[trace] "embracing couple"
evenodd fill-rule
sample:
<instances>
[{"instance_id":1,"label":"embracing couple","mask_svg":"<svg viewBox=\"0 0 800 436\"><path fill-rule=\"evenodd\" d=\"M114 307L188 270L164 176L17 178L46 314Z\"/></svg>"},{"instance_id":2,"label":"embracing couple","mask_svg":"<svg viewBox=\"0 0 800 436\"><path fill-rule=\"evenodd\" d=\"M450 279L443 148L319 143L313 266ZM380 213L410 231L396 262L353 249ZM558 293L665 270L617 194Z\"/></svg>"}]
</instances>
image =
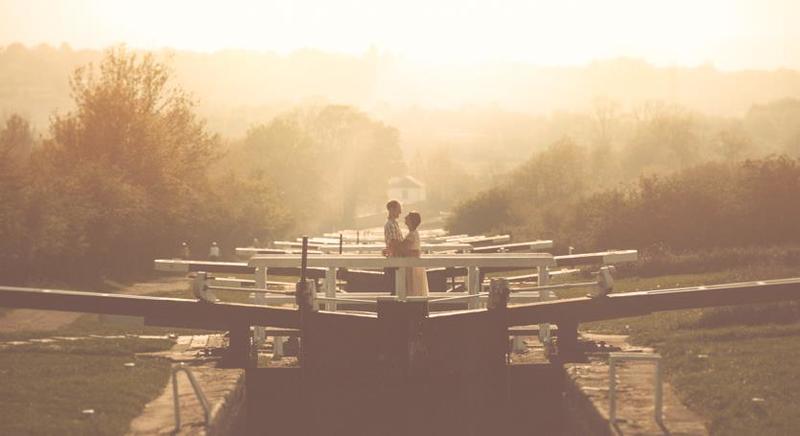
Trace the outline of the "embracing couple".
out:
<instances>
[{"instance_id":1,"label":"embracing couple","mask_svg":"<svg viewBox=\"0 0 800 436\"><path fill-rule=\"evenodd\" d=\"M384 228L386 247L384 254L389 257L420 257L421 253L420 237L417 229L422 221L419 212L411 212L406 215L404 221L409 231L404 237L397 221L403 211L399 202L393 199L387 203L388 218ZM395 286L395 274L405 274L406 282L407 296L428 296L428 284L426 270L422 267L412 267L410 268L387 268L385 272L388 288L393 290Z\"/></svg>"}]
</instances>

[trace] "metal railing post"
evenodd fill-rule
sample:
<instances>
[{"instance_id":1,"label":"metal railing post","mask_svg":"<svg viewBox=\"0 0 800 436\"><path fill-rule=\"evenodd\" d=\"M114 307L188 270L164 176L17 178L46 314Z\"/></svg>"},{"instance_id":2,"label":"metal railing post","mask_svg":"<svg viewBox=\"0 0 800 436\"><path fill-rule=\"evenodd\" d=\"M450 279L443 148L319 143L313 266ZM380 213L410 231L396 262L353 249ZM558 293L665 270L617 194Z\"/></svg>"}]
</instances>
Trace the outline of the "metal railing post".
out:
<instances>
[{"instance_id":1,"label":"metal railing post","mask_svg":"<svg viewBox=\"0 0 800 436\"><path fill-rule=\"evenodd\" d=\"M655 363L656 368L655 389L655 414L654 419L659 425L663 424L663 403L662 364L659 358Z\"/></svg>"},{"instance_id":2,"label":"metal railing post","mask_svg":"<svg viewBox=\"0 0 800 436\"><path fill-rule=\"evenodd\" d=\"M207 429L210 423L210 406L206 397L190 369L182 363L177 367L173 367L171 375L173 388L174 410L175 420L176 424L175 429L176 432L180 431L181 427L180 408L180 403L177 380L177 373L182 371L186 374L195 394L199 401L203 409L204 415L204 424Z\"/></svg>"},{"instance_id":3,"label":"metal railing post","mask_svg":"<svg viewBox=\"0 0 800 436\"><path fill-rule=\"evenodd\" d=\"M616 369L615 360L612 358L610 358L609 363L609 422L613 425L616 421Z\"/></svg>"},{"instance_id":4,"label":"metal railing post","mask_svg":"<svg viewBox=\"0 0 800 436\"><path fill-rule=\"evenodd\" d=\"M634 360L653 362L655 367L654 386L654 421L660 425L663 425L663 390L661 356L655 353L642 354L638 353L609 353L609 423L614 426L616 422L617 397L616 368L617 363L627 360Z\"/></svg>"}]
</instances>

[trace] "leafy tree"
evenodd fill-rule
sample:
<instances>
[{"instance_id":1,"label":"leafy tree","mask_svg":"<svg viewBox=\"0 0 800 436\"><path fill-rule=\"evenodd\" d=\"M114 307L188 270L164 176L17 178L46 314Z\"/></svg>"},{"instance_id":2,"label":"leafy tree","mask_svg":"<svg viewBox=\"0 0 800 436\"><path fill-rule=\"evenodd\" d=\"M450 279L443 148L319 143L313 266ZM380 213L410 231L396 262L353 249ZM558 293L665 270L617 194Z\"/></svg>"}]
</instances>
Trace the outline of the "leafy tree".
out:
<instances>
[{"instance_id":1,"label":"leafy tree","mask_svg":"<svg viewBox=\"0 0 800 436\"><path fill-rule=\"evenodd\" d=\"M263 177L275 183L279 191L299 221L295 224L304 231L352 225L358 209L384 204L388 178L403 174L405 169L399 144L399 135L396 129L371 119L363 113L349 106L329 105L293 111L276 118L267 124L254 127L249 131L237 156L229 157L230 161L244 168L252 176Z\"/></svg>"},{"instance_id":2,"label":"leafy tree","mask_svg":"<svg viewBox=\"0 0 800 436\"><path fill-rule=\"evenodd\" d=\"M0 132L0 161L4 162L4 165L17 164L23 161L30 155L34 142L34 138L32 129L28 121L18 114L13 114L5 120L5 125Z\"/></svg>"},{"instance_id":3,"label":"leafy tree","mask_svg":"<svg viewBox=\"0 0 800 436\"><path fill-rule=\"evenodd\" d=\"M516 223L516 218L512 213L512 201L509 191L499 187L481 192L474 197L458 204L453 210L452 214L448 219L446 226L453 234L467 233L478 234L501 230Z\"/></svg>"},{"instance_id":4,"label":"leafy tree","mask_svg":"<svg viewBox=\"0 0 800 436\"><path fill-rule=\"evenodd\" d=\"M768 245L800 242L800 207L796 200L800 194L800 162L784 156L734 163L708 163L694 166L668 176L643 177L636 186L628 190L614 189L593 194L577 205L572 233L579 235L588 248L632 247L647 249L653 247L663 247L678 251L738 246Z\"/></svg>"},{"instance_id":5,"label":"leafy tree","mask_svg":"<svg viewBox=\"0 0 800 436\"><path fill-rule=\"evenodd\" d=\"M134 260L141 264L158 253L166 253L190 232L200 230L194 215L204 207L203 196L208 187L208 168L217 156L218 138L208 132L193 112L194 104L186 92L171 83L169 70L150 54L138 55L121 47L110 50L97 68L91 65L77 69L70 80L76 107L69 113L55 117L51 127L51 137L46 141L39 160L52 176L38 177L34 184L41 203L55 205L42 212L42 237L65 230L62 241L71 241L62 247L64 255L85 256L93 263L119 270ZM50 253L60 253L52 247L43 248ZM66 227L59 222L65 218L70 222Z\"/></svg>"},{"instance_id":6,"label":"leafy tree","mask_svg":"<svg viewBox=\"0 0 800 436\"><path fill-rule=\"evenodd\" d=\"M222 241L229 247L245 242L250 243L254 237L264 241L274 240L284 235L291 227L294 218L288 208L281 206L281 197L272 183L259 178L241 177L232 172L228 173L215 179L214 187L208 201L214 205L214 212L210 219L210 227L215 232L209 232L203 242L209 243L213 240Z\"/></svg>"},{"instance_id":7,"label":"leafy tree","mask_svg":"<svg viewBox=\"0 0 800 436\"><path fill-rule=\"evenodd\" d=\"M24 257L27 234L24 211L26 202L26 194L25 190L27 173L27 160L34 142L32 130L27 120L15 114L7 118L4 125L0 130L0 269L10 272L18 270L20 263L24 261Z\"/></svg>"},{"instance_id":8,"label":"leafy tree","mask_svg":"<svg viewBox=\"0 0 800 436\"><path fill-rule=\"evenodd\" d=\"M744 118L744 125L751 134L758 139L762 148L768 150L779 153L788 153L793 156L800 156L800 99L792 98L787 98L760 105L753 105Z\"/></svg>"},{"instance_id":9,"label":"leafy tree","mask_svg":"<svg viewBox=\"0 0 800 436\"><path fill-rule=\"evenodd\" d=\"M276 118L269 123L253 127L248 131L241 148L227 157L226 166L239 169L245 178L263 180L275 186L279 199L291 211L299 226L305 226L319 211L318 206L324 202L323 180L320 176L323 169L323 162L312 138L294 113Z\"/></svg>"},{"instance_id":10,"label":"leafy tree","mask_svg":"<svg viewBox=\"0 0 800 436\"><path fill-rule=\"evenodd\" d=\"M465 169L449 147L440 146L425 150L418 150L409 164L409 168L413 175L417 177L426 184L426 201L433 209L442 210L447 210L454 206L457 199L464 198L476 190L476 177Z\"/></svg>"},{"instance_id":11,"label":"leafy tree","mask_svg":"<svg viewBox=\"0 0 800 436\"><path fill-rule=\"evenodd\" d=\"M752 138L744 130L737 126L737 127L720 131L717 136L717 149L718 153L722 158L733 161L738 161L751 153L755 147Z\"/></svg>"},{"instance_id":12,"label":"leafy tree","mask_svg":"<svg viewBox=\"0 0 800 436\"><path fill-rule=\"evenodd\" d=\"M589 185L586 151L570 139L564 138L550 146L547 150L534 155L514 171L506 182L495 188L484 191L473 198L461 203L454 211L448 222L448 228L455 232L484 232L488 230L512 230L518 237L551 238L569 243L567 239L563 237L566 214L588 191Z\"/></svg>"}]
</instances>

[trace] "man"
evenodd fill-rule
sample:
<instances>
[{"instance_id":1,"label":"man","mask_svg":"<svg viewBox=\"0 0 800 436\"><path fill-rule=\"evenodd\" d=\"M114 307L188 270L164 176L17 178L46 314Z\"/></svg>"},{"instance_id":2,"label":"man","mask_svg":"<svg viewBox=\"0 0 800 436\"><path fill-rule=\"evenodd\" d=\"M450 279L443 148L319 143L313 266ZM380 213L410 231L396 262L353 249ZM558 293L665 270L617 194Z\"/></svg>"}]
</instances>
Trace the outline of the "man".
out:
<instances>
[{"instance_id":1,"label":"man","mask_svg":"<svg viewBox=\"0 0 800 436\"><path fill-rule=\"evenodd\" d=\"M386 205L388 215L386 223L384 227L384 234L386 246L383 252L386 257L394 257L398 255L400 244L402 243L403 237L400 227L397 221L402 212L401 204L396 200L391 200ZM385 289L390 290L391 294L395 295L395 268L384 268Z\"/></svg>"}]
</instances>

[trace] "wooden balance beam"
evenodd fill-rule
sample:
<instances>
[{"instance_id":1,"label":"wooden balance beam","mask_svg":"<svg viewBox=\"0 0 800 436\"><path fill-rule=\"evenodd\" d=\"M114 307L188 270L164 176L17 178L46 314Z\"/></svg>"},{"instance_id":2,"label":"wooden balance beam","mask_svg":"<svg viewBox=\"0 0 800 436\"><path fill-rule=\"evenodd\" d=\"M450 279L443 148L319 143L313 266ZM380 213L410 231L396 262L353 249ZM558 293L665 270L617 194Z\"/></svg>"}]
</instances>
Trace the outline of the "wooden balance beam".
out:
<instances>
[{"instance_id":1,"label":"wooden balance beam","mask_svg":"<svg viewBox=\"0 0 800 436\"><path fill-rule=\"evenodd\" d=\"M483 246L473 248L471 252L476 253L512 252L533 252L542 251L553 247L553 240L537 240L533 241Z\"/></svg>"},{"instance_id":2,"label":"wooden balance beam","mask_svg":"<svg viewBox=\"0 0 800 436\"><path fill-rule=\"evenodd\" d=\"M299 328L300 319L296 310L292 309L233 303L207 303L192 299L186 299L105 293L101 292L83 292L49 289L10 287L0 286L0 306L8 307L132 316L143 317L148 324L172 327L205 329L210 330L231 330L244 326L259 325L286 328Z\"/></svg>"}]
</instances>

